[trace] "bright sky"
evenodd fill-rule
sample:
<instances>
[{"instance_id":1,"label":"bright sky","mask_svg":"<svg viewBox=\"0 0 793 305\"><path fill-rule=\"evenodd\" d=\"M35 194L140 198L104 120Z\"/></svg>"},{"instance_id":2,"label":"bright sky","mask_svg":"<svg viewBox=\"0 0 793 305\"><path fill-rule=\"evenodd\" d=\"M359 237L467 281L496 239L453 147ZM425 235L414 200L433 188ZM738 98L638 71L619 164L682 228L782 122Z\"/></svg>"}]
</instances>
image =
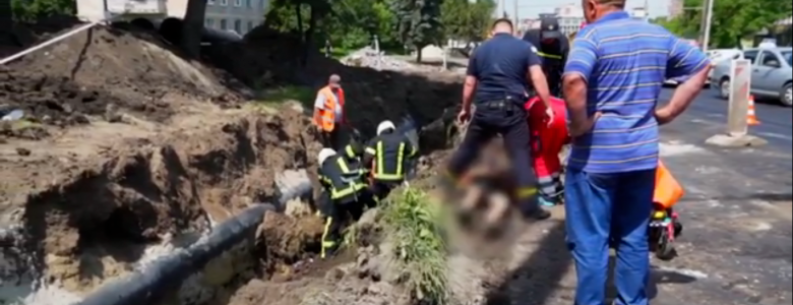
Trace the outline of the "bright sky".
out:
<instances>
[{"instance_id":1,"label":"bright sky","mask_svg":"<svg viewBox=\"0 0 793 305\"><path fill-rule=\"evenodd\" d=\"M539 13L553 13L556 7L569 3L580 4L580 0L504 0L508 14L512 15L513 13L516 1L517 1L519 9L519 16L517 17L524 18L528 17L533 18L538 17ZM627 0L627 8L642 7L647 3L649 7L649 11L650 17L664 16L668 14L668 7L670 0ZM497 4L500 3L500 0L495 0Z\"/></svg>"}]
</instances>

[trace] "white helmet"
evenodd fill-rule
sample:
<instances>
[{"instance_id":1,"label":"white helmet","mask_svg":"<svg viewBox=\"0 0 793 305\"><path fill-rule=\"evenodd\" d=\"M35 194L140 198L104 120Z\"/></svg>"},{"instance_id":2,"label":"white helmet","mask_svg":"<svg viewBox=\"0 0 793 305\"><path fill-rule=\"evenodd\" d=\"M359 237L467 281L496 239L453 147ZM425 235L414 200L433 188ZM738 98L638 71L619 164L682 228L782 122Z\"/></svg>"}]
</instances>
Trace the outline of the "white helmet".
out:
<instances>
[{"instance_id":1,"label":"white helmet","mask_svg":"<svg viewBox=\"0 0 793 305\"><path fill-rule=\"evenodd\" d=\"M389 120L385 120L380 123L377 128L377 135L381 135L384 132L390 130L395 130L396 128L394 124L390 121Z\"/></svg>"},{"instance_id":2,"label":"white helmet","mask_svg":"<svg viewBox=\"0 0 793 305\"><path fill-rule=\"evenodd\" d=\"M329 158L337 154L336 151L330 148L324 148L319 152L318 157L318 161L320 166Z\"/></svg>"}]
</instances>

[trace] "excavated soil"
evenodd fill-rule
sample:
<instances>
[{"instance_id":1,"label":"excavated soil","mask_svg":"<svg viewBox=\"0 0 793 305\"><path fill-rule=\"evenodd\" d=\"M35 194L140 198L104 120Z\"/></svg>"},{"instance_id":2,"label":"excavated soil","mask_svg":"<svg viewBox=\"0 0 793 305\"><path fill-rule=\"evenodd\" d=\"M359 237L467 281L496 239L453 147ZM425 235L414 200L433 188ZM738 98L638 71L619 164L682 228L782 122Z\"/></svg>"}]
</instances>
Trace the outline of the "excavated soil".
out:
<instances>
[{"instance_id":1,"label":"excavated soil","mask_svg":"<svg viewBox=\"0 0 793 305\"><path fill-rule=\"evenodd\" d=\"M215 102L228 107L240 100L239 96L222 87L208 68L185 61L161 39L156 35L128 26L127 30L97 27L78 34L41 52L35 52L5 67L0 67L0 104L5 109L19 109L25 112L27 121L58 126L88 124L92 116L112 122L121 120L119 112L134 114L156 122L164 122L179 111L180 104L175 104L171 97L177 95L184 98ZM6 135L15 135L6 131Z\"/></svg>"},{"instance_id":2,"label":"excavated soil","mask_svg":"<svg viewBox=\"0 0 793 305\"><path fill-rule=\"evenodd\" d=\"M292 106L266 110L242 104L243 98L229 73L254 89L290 85L319 88L331 73L341 74L348 101L348 120L366 136L374 134L374 128L382 119L398 120L410 114L421 126L447 114L444 110L459 101L459 75L440 73L436 75L401 74L346 66L310 53L307 66L302 69L298 55L302 46L293 38L275 35L259 28L242 43L217 45L205 50L206 59L227 72L183 58L157 35L138 30L98 27L0 68L0 111L24 110L24 119L0 124L0 229L13 229L23 233L7 244L17 244L35 255L32 264L46 280L82 295L108 279L128 274L150 245L176 242L230 217L250 204L276 199L275 175L283 170L303 168L314 171L313 159L321 145L302 110ZM260 231L255 250L260 256L260 280L253 280L231 296L228 304L296 304L310 298L323 305L326 291L336 291L334 304L379 304L404 297L395 284L361 276L361 260L362 253L353 253L329 264L313 263L323 224L315 217L297 218L271 214ZM442 123L432 141L446 134Z\"/></svg>"}]
</instances>

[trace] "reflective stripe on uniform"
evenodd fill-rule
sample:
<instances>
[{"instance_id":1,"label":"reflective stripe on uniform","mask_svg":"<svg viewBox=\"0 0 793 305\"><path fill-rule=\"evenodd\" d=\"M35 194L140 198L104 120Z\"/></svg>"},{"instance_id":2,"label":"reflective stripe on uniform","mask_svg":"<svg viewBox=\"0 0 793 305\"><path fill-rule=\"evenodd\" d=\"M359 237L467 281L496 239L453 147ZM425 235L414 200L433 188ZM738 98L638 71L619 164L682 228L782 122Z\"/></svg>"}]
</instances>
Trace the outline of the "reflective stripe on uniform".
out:
<instances>
[{"instance_id":1,"label":"reflective stripe on uniform","mask_svg":"<svg viewBox=\"0 0 793 305\"><path fill-rule=\"evenodd\" d=\"M537 54L541 57L552 59L559 59L559 60L563 59L563 56L559 55L550 54L541 52L537 52Z\"/></svg>"},{"instance_id":2,"label":"reflective stripe on uniform","mask_svg":"<svg viewBox=\"0 0 793 305\"><path fill-rule=\"evenodd\" d=\"M353 194L356 192L366 188L368 186L364 183L360 183L358 184L350 185L349 187L342 189L338 190L340 189L333 188L331 192L331 199L334 200L342 198Z\"/></svg>"},{"instance_id":3,"label":"reflective stripe on uniform","mask_svg":"<svg viewBox=\"0 0 793 305\"><path fill-rule=\"evenodd\" d=\"M353 150L351 145L347 145L345 148L345 151L348 157L353 158L355 157L355 152Z\"/></svg>"},{"instance_id":4,"label":"reflective stripe on uniform","mask_svg":"<svg viewBox=\"0 0 793 305\"><path fill-rule=\"evenodd\" d=\"M340 158L337 158L337 163L339 166L343 174L346 174L350 172L350 171L346 163L343 159L343 158L338 157Z\"/></svg>"},{"instance_id":5,"label":"reflective stripe on uniform","mask_svg":"<svg viewBox=\"0 0 793 305\"><path fill-rule=\"evenodd\" d=\"M365 148L365 152L371 155L376 155L377 151L374 149L370 147L366 147L368 148Z\"/></svg>"},{"instance_id":6,"label":"reflective stripe on uniform","mask_svg":"<svg viewBox=\"0 0 793 305\"><path fill-rule=\"evenodd\" d=\"M524 187L517 190L517 197L520 198L525 198L530 197L536 195L538 191L536 187Z\"/></svg>"},{"instance_id":7,"label":"reflective stripe on uniform","mask_svg":"<svg viewBox=\"0 0 793 305\"><path fill-rule=\"evenodd\" d=\"M325 258L326 256L326 250L335 246L336 242L331 240L327 240L328 237L331 225L333 222L333 218L331 217L327 217L323 230L321 248L321 258Z\"/></svg>"},{"instance_id":8,"label":"reflective stripe on uniform","mask_svg":"<svg viewBox=\"0 0 793 305\"><path fill-rule=\"evenodd\" d=\"M385 173L384 164L384 153L383 142L379 141L377 144L376 157L377 155L377 169L374 174L373 177L378 180L389 181L397 181L402 180L404 176L402 172L403 170L403 165L405 143L401 143L399 148L397 162L397 166L396 173L388 174L390 173Z\"/></svg>"}]
</instances>

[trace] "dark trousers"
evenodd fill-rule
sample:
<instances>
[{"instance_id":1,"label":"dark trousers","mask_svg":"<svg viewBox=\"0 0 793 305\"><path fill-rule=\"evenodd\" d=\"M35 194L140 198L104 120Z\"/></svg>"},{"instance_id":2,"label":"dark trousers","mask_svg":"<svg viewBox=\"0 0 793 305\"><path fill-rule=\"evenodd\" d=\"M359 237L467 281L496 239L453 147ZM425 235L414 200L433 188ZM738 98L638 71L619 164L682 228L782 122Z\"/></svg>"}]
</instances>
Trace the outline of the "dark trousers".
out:
<instances>
[{"instance_id":1,"label":"dark trousers","mask_svg":"<svg viewBox=\"0 0 793 305\"><path fill-rule=\"evenodd\" d=\"M399 186L402 182L382 181L375 180L371 187L371 190L378 200L381 200L387 197L393 189Z\"/></svg>"},{"instance_id":2,"label":"dark trousers","mask_svg":"<svg viewBox=\"0 0 793 305\"><path fill-rule=\"evenodd\" d=\"M527 114L522 106L515 102L502 102L484 103L477 106L462 143L451 159L449 171L453 176L458 177L465 172L477 157L481 149L494 137L499 134L503 136L504 143L511 158L518 189L521 209L525 212L531 212L538 208L536 192L536 176L531 162L530 133L527 121ZM526 193L531 189L535 190L533 195L520 196L521 193Z\"/></svg>"},{"instance_id":3,"label":"dark trousers","mask_svg":"<svg viewBox=\"0 0 793 305\"><path fill-rule=\"evenodd\" d=\"M327 148L331 148L337 151L340 151L347 144L344 136L343 127L338 125L334 129L329 132L322 131L320 134L323 147Z\"/></svg>"},{"instance_id":4,"label":"dark trousers","mask_svg":"<svg viewBox=\"0 0 793 305\"><path fill-rule=\"evenodd\" d=\"M342 231L346 223L359 220L364 211L365 207L374 207L377 201L375 197L369 190L365 189L354 195L349 196L339 200L331 200L329 193L325 192L320 196L319 209L325 218L325 224L322 239L322 243L321 256L324 257L339 246L342 240Z\"/></svg>"},{"instance_id":5,"label":"dark trousers","mask_svg":"<svg viewBox=\"0 0 793 305\"><path fill-rule=\"evenodd\" d=\"M615 243L616 263L614 273L614 280L618 295L615 305L647 305L649 301L646 293L650 272L648 233L655 183L655 170L608 174L590 173L576 169L569 169L566 173L566 182L565 203L567 242L574 258L578 284L576 289L575 304L586 305L604 304L606 297L606 289L604 285L608 279L609 251L610 243Z\"/></svg>"}]
</instances>

